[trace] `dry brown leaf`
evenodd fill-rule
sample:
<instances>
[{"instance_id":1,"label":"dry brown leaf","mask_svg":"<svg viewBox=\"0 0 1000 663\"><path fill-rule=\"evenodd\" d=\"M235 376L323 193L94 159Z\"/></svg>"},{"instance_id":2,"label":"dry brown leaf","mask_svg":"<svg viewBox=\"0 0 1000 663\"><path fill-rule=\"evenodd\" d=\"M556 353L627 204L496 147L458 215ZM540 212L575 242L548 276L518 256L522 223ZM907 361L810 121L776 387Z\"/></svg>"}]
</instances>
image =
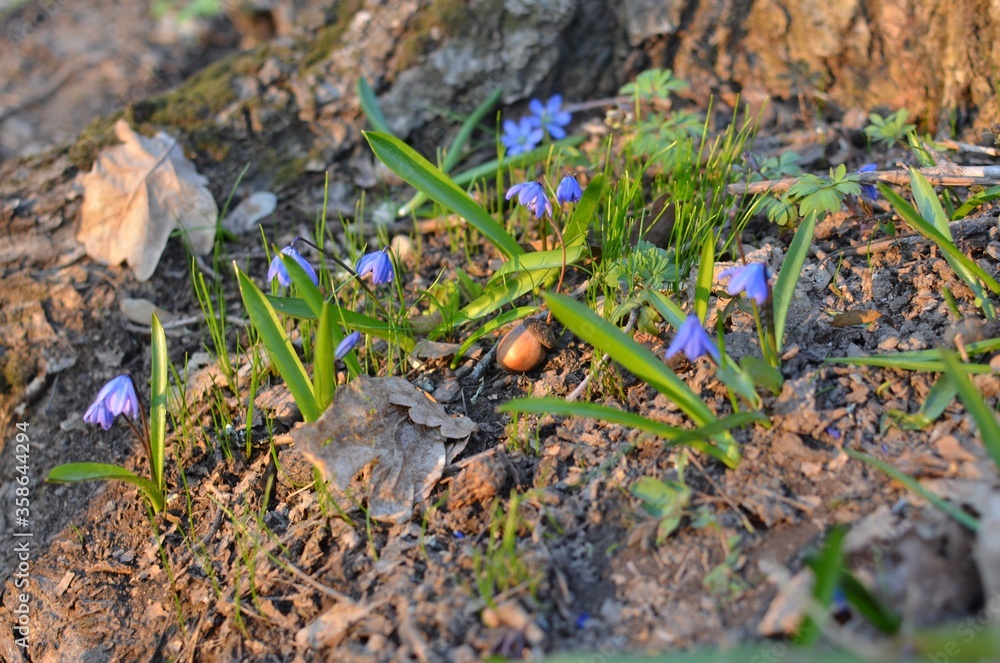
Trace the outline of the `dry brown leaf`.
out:
<instances>
[{"instance_id":1,"label":"dry brown leaf","mask_svg":"<svg viewBox=\"0 0 1000 663\"><path fill-rule=\"evenodd\" d=\"M399 523L410 519L414 504L427 498L447 465L464 447L476 424L466 417L451 418L442 407L404 379L395 377L373 378L361 375L350 384L339 387L330 406L317 421L303 425L290 433L295 444L321 471L325 479L340 493L345 493L354 477L366 467L372 466L365 489L369 513L374 519Z\"/></svg>"},{"instance_id":2,"label":"dry brown leaf","mask_svg":"<svg viewBox=\"0 0 1000 663\"><path fill-rule=\"evenodd\" d=\"M118 264L126 259L139 281L145 281L153 274L171 231L178 227L185 231L193 250L200 254L208 253L213 247L218 208L207 186L207 178L197 173L193 163L185 157L176 139L163 132L150 139L135 133L123 119L115 124L116 135L123 144L106 149L97 158L90 173L82 177L85 191L77 240L83 244L88 256L107 264Z\"/></svg>"}]
</instances>

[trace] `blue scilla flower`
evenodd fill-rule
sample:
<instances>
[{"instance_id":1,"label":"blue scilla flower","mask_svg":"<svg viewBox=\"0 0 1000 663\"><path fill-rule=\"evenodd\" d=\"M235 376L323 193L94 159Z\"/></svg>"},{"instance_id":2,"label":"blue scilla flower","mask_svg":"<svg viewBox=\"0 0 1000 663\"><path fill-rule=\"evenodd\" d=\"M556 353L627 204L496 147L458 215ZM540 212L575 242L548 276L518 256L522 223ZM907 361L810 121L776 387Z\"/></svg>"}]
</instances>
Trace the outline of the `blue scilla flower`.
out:
<instances>
[{"instance_id":1,"label":"blue scilla flower","mask_svg":"<svg viewBox=\"0 0 1000 663\"><path fill-rule=\"evenodd\" d=\"M109 430L116 416L124 414L135 420L139 417L139 401L132 378L127 375L122 375L112 379L101 388L96 399L86 411L83 417L85 422L99 425L105 430Z\"/></svg>"},{"instance_id":2,"label":"blue scilla flower","mask_svg":"<svg viewBox=\"0 0 1000 663\"><path fill-rule=\"evenodd\" d=\"M674 337L666 352L666 358L670 358L679 352L683 352L689 361L693 361L699 357L708 354L718 363L720 359L720 353L718 348L704 330L697 316L692 314L687 317Z\"/></svg>"},{"instance_id":3,"label":"blue scilla flower","mask_svg":"<svg viewBox=\"0 0 1000 663\"><path fill-rule=\"evenodd\" d=\"M505 120L503 124L504 132L500 140L506 148L508 156L513 156L527 152L535 148L542 141L543 133L541 129L535 126L529 118L522 118L517 124L511 120Z\"/></svg>"},{"instance_id":4,"label":"blue scilla flower","mask_svg":"<svg viewBox=\"0 0 1000 663\"><path fill-rule=\"evenodd\" d=\"M394 278L394 270L392 261L386 249L366 254L359 259L355 269L359 277L363 277L370 274L372 284L377 285L391 283Z\"/></svg>"},{"instance_id":5,"label":"blue scilla flower","mask_svg":"<svg viewBox=\"0 0 1000 663\"><path fill-rule=\"evenodd\" d=\"M361 335L359 331L353 331L344 338L337 346L335 350L335 355L336 359L341 359L349 353L353 349L360 339Z\"/></svg>"},{"instance_id":6,"label":"blue scilla flower","mask_svg":"<svg viewBox=\"0 0 1000 663\"><path fill-rule=\"evenodd\" d=\"M579 201L582 196L582 191L580 186L575 177L567 175L560 182L556 190L556 199L561 204L569 202L574 203Z\"/></svg>"},{"instance_id":7,"label":"blue scilla flower","mask_svg":"<svg viewBox=\"0 0 1000 663\"><path fill-rule=\"evenodd\" d=\"M770 298L770 291L768 283L769 275L765 263L755 262L725 270L720 274L720 278L730 278L726 291L731 295L735 295L743 291L747 297L755 301L758 305L762 305Z\"/></svg>"},{"instance_id":8,"label":"blue scilla flower","mask_svg":"<svg viewBox=\"0 0 1000 663\"><path fill-rule=\"evenodd\" d=\"M277 277L280 285L284 287L289 287L292 281L283 260L280 255L276 254L272 259L269 268L267 276L268 281L271 282ZM308 261L291 245L282 249L280 253L292 258L299 264L314 283L318 285L318 277L315 271Z\"/></svg>"},{"instance_id":9,"label":"blue scilla flower","mask_svg":"<svg viewBox=\"0 0 1000 663\"><path fill-rule=\"evenodd\" d=\"M552 206L546 195L544 188L539 182L534 181L517 184L509 188L504 199L509 200L516 195L519 203L533 212L537 218L541 218L545 214L552 215Z\"/></svg>"},{"instance_id":10,"label":"blue scilla flower","mask_svg":"<svg viewBox=\"0 0 1000 663\"><path fill-rule=\"evenodd\" d=\"M532 99L529 104L532 115L528 118L532 125L545 131L552 139L559 140L567 137L564 127L571 123L571 113L561 110L562 100L562 95L554 95L544 104L538 99Z\"/></svg>"},{"instance_id":11,"label":"blue scilla flower","mask_svg":"<svg viewBox=\"0 0 1000 663\"><path fill-rule=\"evenodd\" d=\"M867 183L860 183L860 187L862 191L862 195L873 201L879 198L878 188L873 184ZM873 172L878 169L876 163L867 163L858 168L855 173L861 174L859 173Z\"/></svg>"}]
</instances>

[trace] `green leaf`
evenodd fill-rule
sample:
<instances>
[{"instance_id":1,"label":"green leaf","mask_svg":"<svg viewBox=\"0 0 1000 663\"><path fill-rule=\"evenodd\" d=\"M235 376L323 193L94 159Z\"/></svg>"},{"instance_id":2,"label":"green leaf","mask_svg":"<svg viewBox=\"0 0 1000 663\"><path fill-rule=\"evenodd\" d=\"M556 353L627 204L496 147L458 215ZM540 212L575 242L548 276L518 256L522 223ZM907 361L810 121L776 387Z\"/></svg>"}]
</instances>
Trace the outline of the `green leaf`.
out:
<instances>
[{"instance_id":1,"label":"green leaf","mask_svg":"<svg viewBox=\"0 0 1000 663\"><path fill-rule=\"evenodd\" d=\"M562 249L556 249L545 251L534 251L513 257L501 266L488 281L486 289L513 273L521 271L529 271L545 269L561 268L565 259L567 265L574 263L590 251L586 246L567 246L565 253Z\"/></svg>"},{"instance_id":2,"label":"green leaf","mask_svg":"<svg viewBox=\"0 0 1000 663\"><path fill-rule=\"evenodd\" d=\"M979 524L978 520L962 509L924 488L919 482L886 463L870 455L848 448L844 449L848 456L859 460L880 470L936 506L957 522L974 532L978 531Z\"/></svg>"},{"instance_id":3,"label":"green leaf","mask_svg":"<svg viewBox=\"0 0 1000 663\"><path fill-rule=\"evenodd\" d=\"M700 323L704 324L707 313L712 283L714 279L714 263L716 238L713 232L708 232L702 247L701 258L698 268L694 304L694 311Z\"/></svg>"},{"instance_id":4,"label":"green leaf","mask_svg":"<svg viewBox=\"0 0 1000 663\"><path fill-rule=\"evenodd\" d=\"M813 590L813 597L819 605L825 608L829 606L834 594L835 590L840 583L842 563L842 543L847 530L841 526L835 526L827 534L825 543L819 556L811 560L809 565L813 572L815 579ZM819 628L811 618L807 617L800 630L797 639L798 643L802 645L813 644L820 634Z\"/></svg>"},{"instance_id":5,"label":"green leaf","mask_svg":"<svg viewBox=\"0 0 1000 663\"><path fill-rule=\"evenodd\" d=\"M569 247L585 243L590 224L596 217L603 192L605 179L603 174L598 174L589 183L584 192L563 232L565 245Z\"/></svg>"},{"instance_id":6,"label":"green leaf","mask_svg":"<svg viewBox=\"0 0 1000 663\"><path fill-rule=\"evenodd\" d=\"M153 484L161 494L164 488L163 468L164 464L167 397L167 378L170 365L166 345L164 328L154 312L151 323L151 365L149 430L151 477Z\"/></svg>"},{"instance_id":7,"label":"green leaf","mask_svg":"<svg viewBox=\"0 0 1000 663\"><path fill-rule=\"evenodd\" d=\"M768 419L760 412L743 412L718 420L707 426L694 430L684 430L632 413L607 406L591 403L573 402L558 398L518 398L504 403L497 409L501 412L512 412L546 414L591 418L623 425L654 434L665 440L668 445L687 445L719 460L728 465L727 455L725 451L710 442L711 438L723 432L754 422L765 423Z\"/></svg>"},{"instance_id":8,"label":"green leaf","mask_svg":"<svg viewBox=\"0 0 1000 663\"><path fill-rule=\"evenodd\" d=\"M660 520L655 541L657 545L662 544L668 536L679 527L685 508L689 505L692 492L682 481L662 480L648 476L640 478L630 486L630 492L638 498L643 501L643 507L650 515Z\"/></svg>"},{"instance_id":9,"label":"green leaf","mask_svg":"<svg viewBox=\"0 0 1000 663\"><path fill-rule=\"evenodd\" d=\"M364 113L370 125L375 131L391 135L392 132L384 115L378 103L374 92L364 77L359 77L357 84L357 93L363 113Z\"/></svg>"},{"instance_id":10,"label":"green leaf","mask_svg":"<svg viewBox=\"0 0 1000 663\"><path fill-rule=\"evenodd\" d=\"M622 366L669 398L700 426L716 422L716 417L702 400L655 355L582 304L568 297L554 293L544 293L545 298L551 311L566 327L583 340L609 355ZM730 434L724 432L715 439L719 453L713 454L731 468L735 468L739 463L742 453Z\"/></svg>"},{"instance_id":11,"label":"green leaf","mask_svg":"<svg viewBox=\"0 0 1000 663\"><path fill-rule=\"evenodd\" d=\"M505 279L487 288L483 294L460 310L455 322L456 326L469 321L483 317L503 306L512 305L515 300L533 289L539 287L549 279L555 277L558 273L557 269L523 272L514 277Z\"/></svg>"},{"instance_id":12,"label":"green leaf","mask_svg":"<svg viewBox=\"0 0 1000 663\"><path fill-rule=\"evenodd\" d=\"M280 258L284 264L291 280L299 294L309 307L315 318L318 320L324 303L324 298L318 287L300 264L290 256L279 253Z\"/></svg>"},{"instance_id":13,"label":"green leaf","mask_svg":"<svg viewBox=\"0 0 1000 663\"><path fill-rule=\"evenodd\" d=\"M759 357L749 356L745 356L741 359L740 366L742 370L752 381L754 385L768 389L772 394L776 395L780 394L783 382L783 378L780 371Z\"/></svg>"},{"instance_id":14,"label":"green leaf","mask_svg":"<svg viewBox=\"0 0 1000 663\"><path fill-rule=\"evenodd\" d=\"M911 414L898 410L888 409L887 413L901 430L921 430L929 426L941 416L945 410L953 401L958 392L958 387L946 373L938 378L928 393L918 412Z\"/></svg>"},{"instance_id":15,"label":"green leaf","mask_svg":"<svg viewBox=\"0 0 1000 663\"><path fill-rule=\"evenodd\" d=\"M937 244L947 256L953 259L975 275L994 293L1000 294L1000 284L957 248L952 241L943 235L931 224L925 220L901 197L885 184L879 183L878 186L880 191L905 221L915 228L919 233Z\"/></svg>"},{"instance_id":16,"label":"green leaf","mask_svg":"<svg viewBox=\"0 0 1000 663\"><path fill-rule=\"evenodd\" d=\"M980 392L970 381L952 352L941 349L940 354L948 375L957 387L959 397L967 410L976 422L982 442L999 470L1000 468L1000 427L993 412L987 405Z\"/></svg>"},{"instance_id":17,"label":"green leaf","mask_svg":"<svg viewBox=\"0 0 1000 663\"><path fill-rule=\"evenodd\" d=\"M987 188L972 196L953 213L952 220L958 220L963 218L975 209L984 204L1000 198L1000 185Z\"/></svg>"},{"instance_id":18,"label":"green leaf","mask_svg":"<svg viewBox=\"0 0 1000 663\"><path fill-rule=\"evenodd\" d=\"M258 331L272 361L288 387L306 422L315 421L322 413L317 404L313 386L299 358L295 352L274 309L259 288L234 263L242 298L250 321Z\"/></svg>"},{"instance_id":19,"label":"green leaf","mask_svg":"<svg viewBox=\"0 0 1000 663\"><path fill-rule=\"evenodd\" d=\"M405 352L410 352L416 344L411 336L391 323L359 313L347 308L329 302L333 312L334 319L339 321L344 327L386 340L397 345ZM304 299L293 297L287 297L264 295L274 310L288 316L299 319L318 320L320 315L314 312Z\"/></svg>"},{"instance_id":20,"label":"green leaf","mask_svg":"<svg viewBox=\"0 0 1000 663\"><path fill-rule=\"evenodd\" d=\"M150 501L155 512L159 513L164 508L164 501L163 494L152 481L137 475L123 467L103 463L84 462L59 465L51 470L45 481L56 483L64 483L91 480L121 480L137 486Z\"/></svg>"},{"instance_id":21,"label":"green leaf","mask_svg":"<svg viewBox=\"0 0 1000 663\"><path fill-rule=\"evenodd\" d=\"M461 155L461 150L468 141L472 133L489 111L501 101L503 89L498 87L472 113L463 123L458 132L447 149L442 167L443 173L448 173L457 163Z\"/></svg>"},{"instance_id":22,"label":"green leaf","mask_svg":"<svg viewBox=\"0 0 1000 663\"><path fill-rule=\"evenodd\" d=\"M387 134L374 132L363 132L377 158L403 179L436 202L462 217L496 246L498 250L508 258L522 254L523 250L511 236L464 191L433 165L399 139Z\"/></svg>"},{"instance_id":23,"label":"green leaf","mask_svg":"<svg viewBox=\"0 0 1000 663\"><path fill-rule=\"evenodd\" d=\"M902 370L907 370L929 372L945 372L946 366L942 361L928 358L924 355L917 355L903 352L894 354L852 358L842 357L830 357L823 361L833 363L852 364L894 368ZM992 372L991 368L984 364L962 364L959 369L966 374L986 374Z\"/></svg>"},{"instance_id":24,"label":"green leaf","mask_svg":"<svg viewBox=\"0 0 1000 663\"><path fill-rule=\"evenodd\" d=\"M807 216L797 230L788 250L773 291L773 317L775 328L777 349L780 353L783 346L783 337L788 313L807 253L812 240L818 215L812 214Z\"/></svg>"},{"instance_id":25,"label":"green leaf","mask_svg":"<svg viewBox=\"0 0 1000 663\"><path fill-rule=\"evenodd\" d=\"M335 332L339 332L335 323L332 308L329 304L324 302L321 309L318 328L316 333L313 369L313 387L317 407L323 413L332 401L335 388L336 375L334 354L335 342L340 343L334 337Z\"/></svg>"},{"instance_id":26,"label":"green leaf","mask_svg":"<svg viewBox=\"0 0 1000 663\"><path fill-rule=\"evenodd\" d=\"M897 633L902 623L902 618L884 603L881 599L874 595L847 570L841 570L841 586L848 602L882 632L891 635Z\"/></svg>"}]
</instances>

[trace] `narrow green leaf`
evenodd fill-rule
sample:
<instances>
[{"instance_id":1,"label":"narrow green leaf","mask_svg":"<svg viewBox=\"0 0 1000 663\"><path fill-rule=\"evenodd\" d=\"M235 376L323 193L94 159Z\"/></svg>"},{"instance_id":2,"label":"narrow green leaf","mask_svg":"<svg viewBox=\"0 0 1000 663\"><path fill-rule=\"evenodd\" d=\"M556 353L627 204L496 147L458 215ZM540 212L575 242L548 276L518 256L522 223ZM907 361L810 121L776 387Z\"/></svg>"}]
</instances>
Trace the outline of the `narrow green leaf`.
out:
<instances>
[{"instance_id":1,"label":"narrow green leaf","mask_svg":"<svg viewBox=\"0 0 1000 663\"><path fill-rule=\"evenodd\" d=\"M596 217L601 199L603 194L605 178L603 174L598 174L588 184L584 192L563 232L564 240L567 247L585 243L590 224Z\"/></svg>"},{"instance_id":2,"label":"narrow green leaf","mask_svg":"<svg viewBox=\"0 0 1000 663\"><path fill-rule=\"evenodd\" d=\"M817 218L816 214L809 214L800 224L790 245L774 288L772 305L776 337L776 343L778 351L782 350L784 331L788 312L801 271L813 236Z\"/></svg>"},{"instance_id":3,"label":"narrow green leaf","mask_svg":"<svg viewBox=\"0 0 1000 663\"><path fill-rule=\"evenodd\" d=\"M406 352L411 352L416 343L411 336L391 323L359 313L347 308L329 302L335 319L346 328L359 331L365 334L384 339L397 345ZM299 319L318 320L319 316L302 298L265 295L265 297L274 310L288 316Z\"/></svg>"},{"instance_id":4,"label":"narrow green leaf","mask_svg":"<svg viewBox=\"0 0 1000 663\"><path fill-rule=\"evenodd\" d=\"M971 382L968 377L962 370L962 366L952 353L946 350L941 350L940 354L948 375L957 387L960 400L976 422L984 446L1000 470L1000 427L993 412L987 405L980 392Z\"/></svg>"},{"instance_id":5,"label":"narrow green leaf","mask_svg":"<svg viewBox=\"0 0 1000 663\"><path fill-rule=\"evenodd\" d=\"M567 401L563 399L547 397L548 398L520 398L511 400L499 406L498 410L502 412L510 412L550 414L598 419L631 427L654 434L664 439L670 445L687 445L715 458L728 465L729 459L726 451L708 441L714 436L752 422L768 421L761 413L753 412L739 413L714 422L704 427L694 430L684 430L632 413L599 404Z\"/></svg>"},{"instance_id":6,"label":"narrow green leaf","mask_svg":"<svg viewBox=\"0 0 1000 663\"><path fill-rule=\"evenodd\" d=\"M841 586L848 602L882 632L889 635L897 633L902 623L902 618L889 607L879 598L873 594L847 570L841 570Z\"/></svg>"},{"instance_id":7,"label":"narrow green leaf","mask_svg":"<svg viewBox=\"0 0 1000 663\"><path fill-rule=\"evenodd\" d=\"M164 487L163 466L164 468L168 372L170 367L163 326L154 312L151 323L151 364L149 425L151 477L153 485L162 493Z\"/></svg>"},{"instance_id":8,"label":"narrow green leaf","mask_svg":"<svg viewBox=\"0 0 1000 663\"><path fill-rule=\"evenodd\" d=\"M819 605L825 608L829 606L837 587L840 583L842 563L842 545L846 530L841 526L835 526L827 533L826 540L820 554L809 563L814 575L813 597ZM810 645L820 636L819 628L811 618L807 617L799 631L797 640L800 645Z\"/></svg>"},{"instance_id":9,"label":"narrow green leaf","mask_svg":"<svg viewBox=\"0 0 1000 663\"><path fill-rule=\"evenodd\" d=\"M335 388L336 376L334 354L335 343L339 343L343 338L335 321L333 309L328 303L324 302L322 306L315 341L313 372L313 387L317 407L323 413L332 401ZM341 339L334 339L336 334Z\"/></svg>"},{"instance_id":10,"label":"narrow green leaf","mask_svg":"<svg viewBox=\"0 0 1000 663\"><path fill-rule=\"evenodd\" d=\"M898 410L889 409L887 413L901 430L921 430L929 426L941 416L945 410L953 401L958 392L958 387L947 373L938 378L927 394L918 412L911 414Z\"/></svg>"},{"instance_id":11,"label":"narrow green leaf","mask_svg":"<svg viewBox=\"0 0 1000 663\"><path fill-rule=\"evenodd\" d=\"M664 318L668 324L676 330L682 326L686 316L682 309L671 299L665 295L655 291L645 290L643 294L643 299L651 304Z\"/></svg>"},{"instance_id":12,"label":"narrow green leaf","mask_svg":"<svg viewBox=\"0 0 1000 663\"><path fill-rule=\"evenodd\" d=\"M557 268L537 271L523 272L513 277L501 281L486 289L483 294L460 310L455 322L456 326L463 323L483 317L503 306L510 305L518 298L535 288L539 287L549 279L555 277L558 273Z\"/></svg>"},{"instance_id":13,"label":"narrow green leaf","mask_svg":"<svg viewBox=\"0 0 1000 663\"><path fill-rule=\"evenodd\" d=\"M906 201L887 186L879 183L879 190L905 221L915 228L919 233L937 244L945 254L953 259L978 277L992 292L1000 294L1000 284L956 247L953 242L943 235L932 225L923 219Z\"/></svg>"},{"instance_id":14,"label":"narrow green leaf","mask_svg":"<svg viewBox=\"0 0 1000 663\"><path fill-rule=\"evenodd\" d=\"M511 274L520 271L528 271L546 269L561 268L565 257L566 264L573 264L588 252L587 247L579 245L575 246L567 246L564 257L563 249L557 249L545 251L535 251L516 256L506 262L492 275L487 284L487 288Z\"/></svg>"},{"instance_id":15,"label":"narrow green leaf","mask_svg":"<svg viewBox=\"0 0 1000 663\"><path fill-rule=\"evenodd\" d=\"M462 217L496 246L498 250L508 258L524 253L513 237L464 191L432 164L399 139L387 134L374 132L363 132L377 158L403 179L438 203Z\"/></svg>"},{"instance_id":16,"label":"narrow green leaf","mask_svg":"<svg viewBox=\"0 0 1000 663\"><path fill-rule=\"evenodd\" d=\"M568 297L554 293L544 293L545 298L553 314L576 335L596 348L608 354L622 366L672 400L700 426L712 423L717 419L703 401L655 355L589 309L584 305ZM730 468L734 468L740 463L741 451L729 433L718 435L715 441L720 449L723 462Z\"/></svg>"},{"instance_id":17,"label":"narrow green leaf","mask_svg":"<svg viewBox=\"0 0 1000 663\"><path fill-rule=\"evenodd\" d=\"M713 232L708 232L703 245L697 275L694 305L694 311L700 323L704 324L707 313L712 284L714 277L714 263L716 238Z\"/></svg>"},{"instance_id":18,"label":"narrow green leaf","mask_svg":"<svg viewBox=\"0 0 1000 663\"><path fill-rule=\"evenodd\" d=\"M460 158L462 149L468 141L475 129L484 118L500 101L502 97L502 88L498 87L477 107L463 123L458 132L447 149L442 167L444 173L450 172Z\"/></svg>"},{"instance_id":19,"label":"narrow green leaf","mask_svg":"<svg viewBox=\"0 0 1000 663\"><path fill-rule=\"evenodd\" d=\"M1000 198L1000 185L987 188L972 196L963 204L956 209L952 216L952 220L960 220L966 216L975 209L984 204Z\"/></svg>"},{"instance_id":20,"label":"narrow green leaf","mask_svg":"<svg viewBox=\"0 0 1000 663\"><path fill-rule=\"evenodd\" d=\"M234 263L242 298L250 321L258 331L272 361L286 383L306 422L316 421L322 412L317 405L313 386L299 358L295 352L274 309L259 288Z\"/></svg>"},{"instance_id":21,"label":"narrow green leaf","mask_svg":"<svg viewBox=\"0 0 1000 663\"><path fill-rule=\"evenodd\" d=\"M540 148L512 157L506 158L502 161L495 159L456 174L451 178L456 186L467 188L480 179L495 177L500 168L516 168L525 167L547 158L552 151L581 144L586 137L582 135L574 135ZM399 209L398 216L407 216L428 200L428 196L422 191L418 191L410 200Z\"/></svg>"},{"instance_id":22,"label":"narrow green leaf","mask_svg":"<svg viewBox=\"0 0 1000 663\"><path fill-rule=\"evenodd\" d=\"M364 77L359 77L357 84L357 93L363 113L364 113L370 125L375 131L390 135L393 134L384 115L378 103L374 92Z\"/></svg>"},{"instance_id":23,"label":"narrow green leaf","mask_svg":"<svg viewBox=\"0 0 1000 663\"><path fill-rule=\"evenodd\" d=\"M298 262L293 258L283 254L279 254L292 282L295 286L299 294L309 307L316 319L320 316L324 302L323 294Z\"/></svg>"},{"instance_id":24,"label":"narrow green leaf","mask_svg":"<svg viewBox=\"0 0 1000 663\"><path fill-rule=\"evenodd\" d=\"M893 355L879 355L868 357L857 357L853 358L839 357L833 357L823 360L829 363L836 363L874 366L926 372L942 372L946 371L946 365L940 360L899 356ZM986 364L961 364L958 369L967 374L985 374L990 373L992 369ZM902 356L905 353L897 353Z\"/></svg>"},{"instance_id":25,"label":"narrow green leaf","mask_svg":"<svg viewBox=\"0 0 1000 663\"><path fill-rule=\"evenodd\" d=\"M888 464L870 455L846 447L844 451L851 457L859 460L878 469L933 504L957 522L974 532L978 530L979 524L978 520L965 511L923 487L919 482Z\"/></svg>"},{"instance_id":26,"label":"narrow green leaf","mask_svg":"<svg viewBox=\"0 0 1000 663\"><path fill-rule=\"evenodd\" d=\"M137 475L123 467L103 463L84 462L59 465L51 470L45 481L56 483L65 483L92 480L121 480L137 486L150 501L155 512L159 513L164 508L164 501L163 494L152 481Z\"/></svg>"}]
</instances>

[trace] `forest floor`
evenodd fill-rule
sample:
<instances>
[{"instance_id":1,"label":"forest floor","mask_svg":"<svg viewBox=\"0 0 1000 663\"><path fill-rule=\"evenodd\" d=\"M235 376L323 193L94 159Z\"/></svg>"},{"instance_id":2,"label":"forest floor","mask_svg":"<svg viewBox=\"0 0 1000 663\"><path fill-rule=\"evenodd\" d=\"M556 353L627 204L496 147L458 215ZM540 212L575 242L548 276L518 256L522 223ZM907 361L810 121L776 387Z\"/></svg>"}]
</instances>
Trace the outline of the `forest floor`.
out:
<instances>
[{"instance_id":1,"label":"forest floor","mask_svg":"<svg viewBox=\"0 0 1000 663\"><path fill-rule=\"evenodd\" d=\"M847 449L871 453L981 519L994 518L996 470L958 400L924 427L905 431L891 413L918 413L937 376L927 373L830 363L826 359L941 347L998 335L978 319L971 292L956 276L935 246L915 236L873 243L879 223L843 211L819 223L788 318L780 392L762 398L771 426L753 425L733 431L745 457L736 470L644 432L587 419L525 416L514 422L495 407L520 395L564 397L597 369L585 398L683 427L678 407L613 362L597 370L598 352L554 322L557 345L538 370L511 376L492 364L475 374L493 341L489 336L453 370L446 356L411 363L405 377L478 428L409 522L393 525L371 521L357 508L338 514L315 491L312 465L286 436L301 420L278 376L260 386L255 419L246 422L248 384L231 391L205 351L211 347L182 243L171 240L152 279L139 283L127 267L97 265L75 244L73 226L82 200L72 180L73 165L58 149L39 159L30 174L12 161L2 167L0 220L14 243L2 249L3 409L0 530L8 544L1 563L0 656L9 661L297 661L472 661L491 656L513 659L581 651L580 658L753 644L777 661L808 606L807 556L820 550L831 526L847 525L847 566L901 616L908 632L941 626L940 646L967 643L961 624L992 624L994 580L982 571L997 531L970 532L886 475L847 455ZM123 372L149 375L149 330L121 312L124 300L146 299L167 313L169 358L186 382L188 436L168 435L167 509L152 518L134 486L122 483L53 485L42 480L60 462L102 459L142 472L146 461L121 424L105 434L81 417L105 381ZM421 235L416 260L401 263L404 298L436 282L459 282L458 268L484 284L502 257L490 246L466 246L464 231L442 230ZM30 646L17 646L18 566L14 502L18 465L31 467ZM632 489L642 477L683 481L691 492L677 530L657 544L658 523ZM998 209L983 209L952 228L956 241L993 275L998 274ZM914 643L880 636L855 609L837 611L839 645L900 655ZM670 362L677 374L717 412L728 408L729 396L708 360ZM821 173L831 152L852 163L870 160L845 127L831 124L808 139ZM26 101L3 127L25 126L12 118L74 106L67 83L29 103L33 80L51 80L52 70L3 91ZM778 271L792 234L761 219L752 221L741 241ZM220 265L236 261L261 284L268 266L259 236L251 233L223 243ZM281 205L263 224L268 238L280 247L313 226ZM234 278L222 277L231 348L246 347L245 316ZM735 358L757 352L753 318L741 312L727 324L727 349ZM71 134L144 79L124 75L98 106L78 110L81 121L57 120ZM764 154L794 148L803 132L790 127L757 137ZM59 134L42 120L8 147L10 157ZM674 334L663 322L634 338L661 357ZM52 48L63 35L55 15L30 48ZM1000 391L997 375L974 375L975 386L992 403ZM27 424L30 459L15 444L18 423ZM584 270L574 270L563 288L569 293L586 281ZM899 149L877 156L881 163L908 158ZM951 291L963 316L955 317L943 293ZM246 376L246 352L231 358ZM725 302L713 297L711 321ZM188 49L192 63L207 55Z\"/></svg>"}]
</instances>

